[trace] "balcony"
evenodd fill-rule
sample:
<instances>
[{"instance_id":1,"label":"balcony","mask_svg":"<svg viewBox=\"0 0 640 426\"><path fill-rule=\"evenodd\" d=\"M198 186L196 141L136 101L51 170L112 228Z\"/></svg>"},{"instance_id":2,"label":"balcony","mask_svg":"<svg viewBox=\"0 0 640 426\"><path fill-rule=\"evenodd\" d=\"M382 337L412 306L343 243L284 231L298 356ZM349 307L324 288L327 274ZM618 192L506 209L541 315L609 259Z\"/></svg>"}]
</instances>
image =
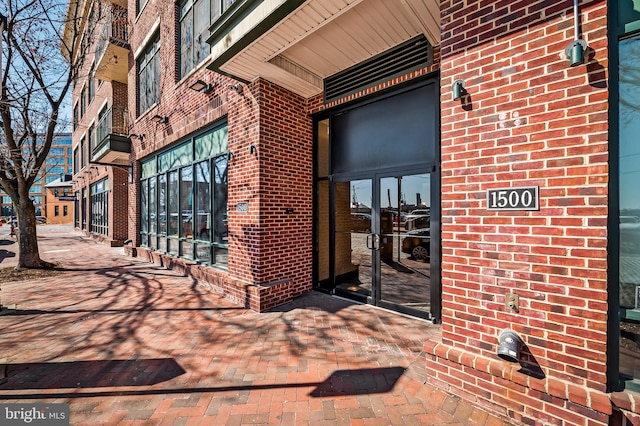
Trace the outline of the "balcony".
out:
<instances>
[{"instance_id":1,"label":"balcony","mask_svg":"<svg viewBox=\"0 0 640 426\"><path fill-rule=\"evenodd\" d=\"M323 92L323 83L325 79L366 61L414 39L426 39L431 46L440 45L440 2L436 0L404 0L399 2L384 0L343 0L339 2L324 0L276 0L270 1L238 0L210 27L211 62L208 68L234 77L242 81L252 81L257 78L263 78L308 98Z\"/></svg>"},{"instance_id":2,"label":"balcony","mask_svg":"<svg viewBox=\"0 0 640 426\"><path fill-rule=\"evenodd\" d=\"M131 141L127 134L127 111L122 109L117 109L111 108L101 114L95 130L95 134L94 138L91 142L91 162L94 163L120 165L127 165L129 162L129 155L131 151Z\"/></svg>"},{"instance_id":3,"label":"balcony","mask_svg":"<svg viewBox=\"0 0 640 426\"><path fill-rule=\"evenodd\" d=\"M101 28L96 45L96 50L97 66L95 72L95 77L101 80L108 81L115 81L126 84L128 80L128 59L130 47L128 43L128 31L127 10L114 5L108 11Z\"/></svg>"},{"instance_id":4,"label":"balcony","mask_svg":"<svg viewBox=\"0 0 640 426\"><path fill-rule=\"evenodd\" d=\"M108 0L112 3L124 9L127 9L128 5L128 0Z\"/></svg>"}]
</instances>

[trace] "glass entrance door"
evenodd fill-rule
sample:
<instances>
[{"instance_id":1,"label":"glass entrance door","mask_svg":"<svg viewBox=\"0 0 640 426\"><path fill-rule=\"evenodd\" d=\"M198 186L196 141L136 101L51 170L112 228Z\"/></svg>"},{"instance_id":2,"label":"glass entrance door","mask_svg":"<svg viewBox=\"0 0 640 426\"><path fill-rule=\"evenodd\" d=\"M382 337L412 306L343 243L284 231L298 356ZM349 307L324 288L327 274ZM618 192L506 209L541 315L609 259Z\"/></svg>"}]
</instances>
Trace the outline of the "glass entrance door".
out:
<instances>
[{"instance_id":1,"label":"glass entrance door","mask_svg":"<svg viewBox=\"0 0 640 426\"><path fill-rule=\"evenodd\" d=\"M375 254L373 248L373 240L375 233L373 218L373 179L363 179L341 182L335 182L333 186L334 190L334 245L334 258L333 267L336 292L364 301L370 302L373 294L374 270L373 258Z\"/></svg>"},{"instance_id":2,"label":"glass entrance door","mask_svg":"<svg viewBox=\"0 0 640 426\"><path fill-rule=\"evenodd\" d=\"M376 299L377 304L403 311L418 310L425 314L430 313L431 283L431 241L430 237L431 205L431 181L430 174L416 174L397 177L386 177L379 179L379 200L378 213L380 229L379 272Z\"/></svg>"},{"instance_id":3,"label":"glass entrance door","mask_svg":"<svg viewBox=\"0 0 640 426\"><path fill-rule=\"evenodd\" d=\"M366 302L423 317L430 317L432 291L431 278L431 175L427 173L388 177L375 176L369 179L339 181L333 183L333 274L336 293Z\"/></svg>"}]
</instances>

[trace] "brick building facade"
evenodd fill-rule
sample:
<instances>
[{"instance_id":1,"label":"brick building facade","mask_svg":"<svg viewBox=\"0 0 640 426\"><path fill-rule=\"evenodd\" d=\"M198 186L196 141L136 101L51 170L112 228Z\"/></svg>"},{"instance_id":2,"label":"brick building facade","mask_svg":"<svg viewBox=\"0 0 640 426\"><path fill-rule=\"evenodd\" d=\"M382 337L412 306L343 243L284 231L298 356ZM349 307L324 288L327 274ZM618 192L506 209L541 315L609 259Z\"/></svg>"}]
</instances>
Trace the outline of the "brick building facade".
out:
<instances>
[{"instance_id":1,"label":"brick building facade","mask_svg":"<svg viewBox=\"0 0 640 426\"><path fill-rule=\"evenodd\" d=\"M129 166L118 187L127 188L128 200L109 199L109 207L127 215L108 226L128 226L127 252L195 276L242 306L261 311L286 302L313 288L441 323L443 338L425 343L428 381L520 424L638 424L639 306L640 207L633 192L638 152L633 143L638 86L634 81L635 43L640 13L631 1L502 2L342 0L144 2L129 2L127 97L129 152L113 143L104 155Z\"/></svg>"},{"instance_id":2,"label":"brick building facade","mask_svg":"<svg viewBox=\"0 0 640 426\"><path fill-rule=\"evenodd\" d=\"M128 195L129 175L128 100L126 71L128 67L127 16L126 10L118 3L84 1L70 4L67 16L83 16L79 28L82 37L78 37L72 58L66 58L78 66L78 73L72 88L73 128L73 193L75 197L73 224L75 228L113 246L121 246L128 237ZM71 43L69 28L65 35Z\"/></svg>"}]
</instances>

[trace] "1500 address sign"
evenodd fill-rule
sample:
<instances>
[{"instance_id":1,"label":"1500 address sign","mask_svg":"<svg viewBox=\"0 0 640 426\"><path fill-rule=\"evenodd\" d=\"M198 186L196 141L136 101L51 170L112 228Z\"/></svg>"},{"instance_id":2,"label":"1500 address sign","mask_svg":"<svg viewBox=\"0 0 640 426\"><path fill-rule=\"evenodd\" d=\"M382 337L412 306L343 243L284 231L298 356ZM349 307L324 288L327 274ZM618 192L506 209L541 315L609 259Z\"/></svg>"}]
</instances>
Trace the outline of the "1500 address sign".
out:
<instances>
[{"instance_id":1,"label":"1500 address sign","mask_svg":"<svg viewBox=\"0 0 640 426\"><path fill-rule=\"evenodd\" d=\"M487 189L487 209L495 211L524 211L539 210L539 187L534 186L530 187L497 188Z\"/></svg>"}]
</instances>

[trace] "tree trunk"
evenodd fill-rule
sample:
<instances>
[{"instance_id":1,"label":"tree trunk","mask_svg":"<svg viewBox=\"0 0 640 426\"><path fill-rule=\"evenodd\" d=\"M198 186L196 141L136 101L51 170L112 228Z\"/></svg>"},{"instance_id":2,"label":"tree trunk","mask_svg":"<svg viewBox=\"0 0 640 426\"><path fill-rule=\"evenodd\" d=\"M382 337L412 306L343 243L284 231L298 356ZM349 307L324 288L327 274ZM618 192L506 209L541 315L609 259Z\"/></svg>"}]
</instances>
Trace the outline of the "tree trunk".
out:
<instances>
[{"instance_id":1,"label":"tree trunk","mask_svg":"<svg viewBox=\"0 0 640 426\"><path fill-rule=\"evenodd\" d=\"M19 249L17 269L27 268L30 269L46 269L51 268L55 265L40 259L36 230L35 209L32 201L27 197L21 197L20 203L16 206L18 222L18 245Z\"/></svg>"}]
</instances>

